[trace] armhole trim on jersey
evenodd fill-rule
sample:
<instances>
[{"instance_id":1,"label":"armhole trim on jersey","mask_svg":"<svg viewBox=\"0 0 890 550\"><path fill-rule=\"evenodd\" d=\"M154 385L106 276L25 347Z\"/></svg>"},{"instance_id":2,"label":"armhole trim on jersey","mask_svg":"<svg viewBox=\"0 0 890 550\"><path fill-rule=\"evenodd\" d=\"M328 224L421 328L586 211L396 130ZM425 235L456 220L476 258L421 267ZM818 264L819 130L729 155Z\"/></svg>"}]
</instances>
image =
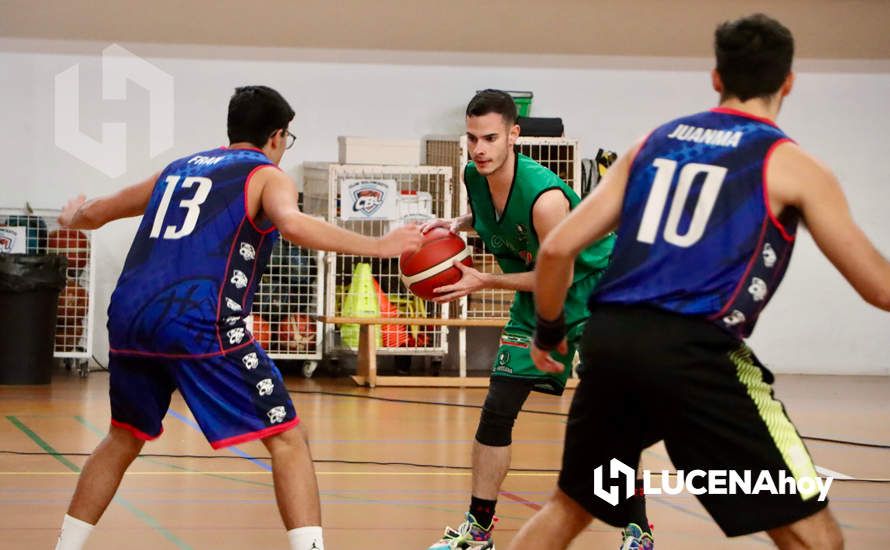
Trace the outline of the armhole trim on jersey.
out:
<instances>
[{"instance_id":1,"label":"armhole trim on jersey","mask_svg":"<svg viewBox=\"0 0 890 550\"><path fill-rule=\"evenodd\" d=\"M254 261L250 279L248 284L247 289L252 289L256 274L257 269L258 261ZM246 291L241 303L242 309L246 306L247 299L250 294L251 293ZM266 236L265 234L261 235L259 243L257 245L257 250L261 249L265 240Z\"/></svg>"},{"instance_id":2,"label":"armhole trim on jersey","mask_svg":"<svg viewBox=\"0 0 890 550\"><path fill-rule=\"evenodd\" d=\"M245 219L249 219L245 211L245 216L242 220L237 229L231 244L230 249L219 286L218 300L216 316L217 323L220 320L223 300L223 294L226 284L232 263L232 259L236 244L243 228ZM222 327L217 324L215 332L219 346L220 353L227 351L222 342Z\"/></svg>"},{"instance_id":3,"label":"armhole trim on jersey","mask_svg":"<svg viewBox=\"0 0 890 550\"><path fill-rule=\"evenodd\" d=\"M530 206L529 215L529 220L530 230L538 241L540 246L542 243L534 224L534 209L537 202L543 194L555 190L560 190L568 202L569 208L569 215L573 209L570 198L565 189L555 184L553 187L549 187L540 191L533 199Z\"/></svg>"},{"instance_id":4,"label":"armhole trim on jersey","mask_svg":"<svg viewBox=\"0 0 890 550\"><path fill-rule=\"evenodd\" d=\"M475 211L473 206L473 202L470 196L469 185L466 175L468 171L469 167L469 163L464 166L463 175L463 182L464 188L467 194L467 203L470 211L471 217L471 227L476 230L475 226L476 218Z\"/></svg>"},{"instance_id":5,"label":"armhole trim on jersey","mask_svg":"<svg viewBox=\"0 0 890 550\"><path fill-rule=\"evenodd\" d=\"M271 164L262 164L250 170L252 171L247 176L245 180L243 192L244 198L244 205L245 215L252 227L259 233L264 235L272 232L276 230L274 224L265 230L260 228L256 223L252 216L250 215L248 201L248 194L250 182L255 173L264 168L271 167L279 170L281 169Z\"/></svg>"},{"instance_id":6,"label":"armhole trim on jersey","mask_svg":"<svg viewBox=\"0 0 890 550\"><path fill-rule=\"evenodd\" d=\"M772 209L769 197L767 173L770 159L776 148L785 143L795 143L789 138L781 138L771 145L764 158L762 170L762 190L765 209L772 224L777 228L784 239L789 242L795 241L795 235L790 235L774 213Z\"/></svg>"},{"instance_id":7,"label":"armhole trim on jersey","mask_svg":"<svg viewBox=\"0 0 890 550\"><path fill-rule=\"evenodd\" d=\"M760 255L766 235L766 231L768 224L764 219L757 244L752 255L747 264L745 271L739 280L731 296L716 314L711 315L709 319L714 320L723 316L735 301L744 286L753 267Z\"/></svg>"}]
</instances>

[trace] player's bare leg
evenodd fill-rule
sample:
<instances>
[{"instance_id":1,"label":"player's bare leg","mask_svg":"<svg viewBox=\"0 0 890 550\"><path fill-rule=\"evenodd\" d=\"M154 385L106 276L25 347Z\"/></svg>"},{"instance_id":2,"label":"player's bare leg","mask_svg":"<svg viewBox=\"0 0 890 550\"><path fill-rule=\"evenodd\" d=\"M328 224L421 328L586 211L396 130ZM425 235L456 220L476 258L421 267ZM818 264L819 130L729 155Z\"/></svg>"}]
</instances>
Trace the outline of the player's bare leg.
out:
<instances>
[{"instance_id":1,"label":"player's bare leg","mask_svg":"<svg viewBox=\"0 0 890 550\"><path fill-rule=\"evenodd\" d=\"M277 504L285 527L289 530L301 527L322 525L317 481L305 432L299 425L293 429L264 439L263 442L271 454L272 459L273 479Z\"/></svg>"},{"instance_id":2,"label":"player's bare leg","mask_svg":"<svg viewBox=\"0 0 890 550\"><path fill-rule=\"evenodd\" d=\"M79 550L85 542L93 525L97 523L113 498L127 469L143 448L144 442L126 430L112 425L108 434L96 448L86 462L78 480L77 486L68 509L56 550Z\"/></svg>"}]
</instances>

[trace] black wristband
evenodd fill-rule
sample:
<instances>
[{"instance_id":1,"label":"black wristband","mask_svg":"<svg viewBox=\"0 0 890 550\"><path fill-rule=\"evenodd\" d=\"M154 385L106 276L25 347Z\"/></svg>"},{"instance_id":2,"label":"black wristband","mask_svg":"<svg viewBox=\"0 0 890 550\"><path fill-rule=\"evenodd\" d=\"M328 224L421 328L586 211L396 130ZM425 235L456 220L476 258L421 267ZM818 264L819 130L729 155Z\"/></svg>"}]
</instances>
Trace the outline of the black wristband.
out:
<instances>
[{"instance_id":1,"label":"black wristband","mask_svg":"<svg viewBox=\"0 0 890 550\"><path fill-rule=\"evenodd\" d=\"M536 313L536 327L534 335L534 342L535 346L544 351L550 351L556 348L566 336L566 327L564 311L561 311L558 317L553 320L548 320L541 317L540 314Z\"/></svg>"}]
</instances>

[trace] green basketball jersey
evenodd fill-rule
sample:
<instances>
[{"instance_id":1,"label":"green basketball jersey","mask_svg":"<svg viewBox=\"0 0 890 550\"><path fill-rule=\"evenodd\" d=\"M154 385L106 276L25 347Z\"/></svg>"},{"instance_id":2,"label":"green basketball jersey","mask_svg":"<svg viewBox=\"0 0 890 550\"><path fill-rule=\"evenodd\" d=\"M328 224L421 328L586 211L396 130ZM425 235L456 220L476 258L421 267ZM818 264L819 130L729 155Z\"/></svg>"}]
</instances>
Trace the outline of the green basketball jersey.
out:
<instances>
[{"instance_id":1,"label":"green basketball jersey","mask_svg":"<svg viewBox=\"0 0 890 550\"><path fill-rule=\"evenodd\" d=\"M480 175L472 161L467 165L464 179L473 216L473 226L484 242L488 251L494 255L504 273L528 272L534 269L540 243L532 219L532 210L538 198L546 191L558 189L566 196L572 210L581 202L579 196L554 173L525 155L517 153L514 178L502 216L497 215L486 178ZM582 321L588 316L586 301L595 284L609 263L615 240L614 234L610 234L581 252L575 260L573 283L568 293L565 305L566 320L570 324ZM511 310L511 324L534 327L534 304L532 294L528 292L517 292Z\"/></svg>"}]
</instances>

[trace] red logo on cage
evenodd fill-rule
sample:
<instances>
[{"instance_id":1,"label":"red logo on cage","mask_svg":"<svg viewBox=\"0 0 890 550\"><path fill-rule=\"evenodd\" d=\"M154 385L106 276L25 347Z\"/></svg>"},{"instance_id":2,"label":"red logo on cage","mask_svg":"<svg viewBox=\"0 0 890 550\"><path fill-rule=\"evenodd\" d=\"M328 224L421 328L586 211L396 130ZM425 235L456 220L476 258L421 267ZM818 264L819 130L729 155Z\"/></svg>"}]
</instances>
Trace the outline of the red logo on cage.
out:
<instances>
[{"instance_id":1,"label":"red logo on cage","mask_svg":"<svg viewBox=\"0 0 890 550\"><path fill-rule=\"evenodd\" d=\"M368 216L372 215L384 205L385 191L376 184L369 182L369 183L360 185L357 189L353 190L353 211L362 213Z\"/></svg>"},{"instance_id":2,"label":"red logo on cage","mask_svg":"<svg viewBox=\"0 0 890 550\"><path fill-rule=\"evenodd\" d=\"M7 253L12 252L15 246L16 240L16 233L11 230L4 228L0 228L0 252Z\"/></svg>"}]
</instances>

